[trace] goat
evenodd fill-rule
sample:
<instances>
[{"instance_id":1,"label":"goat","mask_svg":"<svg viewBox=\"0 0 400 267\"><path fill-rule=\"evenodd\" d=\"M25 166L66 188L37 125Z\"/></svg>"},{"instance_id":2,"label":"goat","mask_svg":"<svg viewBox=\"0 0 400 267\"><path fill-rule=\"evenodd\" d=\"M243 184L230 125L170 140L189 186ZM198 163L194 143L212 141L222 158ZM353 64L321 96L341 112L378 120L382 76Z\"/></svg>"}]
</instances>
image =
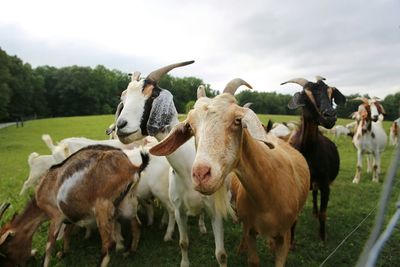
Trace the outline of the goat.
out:
<instances>
[{"instance_id":1,"label":"goat","mask_svg":"<svg viewBox=\"0 0 400 267\"><path fill-rule=\"evenodd\" d=\"M287 143L270 134L266 134L263 127L256 114L250 109L238 106L233 91L228 89L234 84L247 85L242 79L234 79L228 84L223 93L208 101L196 102L194 109L190 111L186 120L177 125L169 135L157 145L150 149L150 153L157 155L169 155L194 136L197 149L196 157L192 169L192 174L197 190L208 195L217 191L224 183L225 177L233 171L237 175L239 180L231 180L236 192L235 197L238 218L243 222L243 235L239 250L248 249L248 263L252 266L259 266L259 259L256 248L256 237L259 233L262 237L269 237L272 245L276 252L275 266L284 266L290 246L291 238L291 230L307 198L310 176L307 163L302 155Z\"/></svg>"},{"instance_id":2,"label":"goat","mask_svg":"<svg viewBox=\"0 0 400 267\"><path fill-rule=\"evenodd\" d=\"M384 150L387 143L387 135L382 125L383 116L385 113L383 106L376 99L356 98L353 100L361 100L363 103L358 108L356 117L357 121L357 126L356 131L353 137L353 144L357 150L357 163L356 172L352 183L359 183L361 178L362 158L362 154L367 154L367 172L372 171L372 182L379 182L381 154ZM372 162L373 164L371 169Z\"/></svg>"},{"instance_id":3,"label":"goat","mask_svg":"<svg viewBox=\"0 0 400 267\"><path fill-rule=\"evenodd\" d=\"M40 177L44 175L50 168L53 164L54 165L60 162L58 162L54 159L53 155L39 155L38 153L34 152L29 155L28 160L29 169L29 173L28 177L24 183L22 188L20 192L20 196L21 195L25 194L29 187L36 185Z\"/></svg>"},{"instance_id":4,"label":"goat","mask_svg":"<svg viewBox=\"0 0 400 267\"><path fill-rule=\"evenodd\" d=\"M154 215L153 206L149 201L153 196L159 199L166 211L167 229L164 238L165 241L172 240L175 222L173 207L168 197L169 177L169 170L170 166L167 160L163 157L152 157L148 167L142 174L137 187L137 192L138 200L146 210L148 226L152 224ZM28 188L36 184L40 177L46 173L50 168L53 165L60 162L55 161L54 156L50 155L39 156L37 153L32 153L29 157L28 161L30 168L30 173L21 190L20 194L24 194ZM147 137L139 143L144 143L146 149L157 143L156 139L151 137ZM73 146L75 150L79 146L76 144L85 145L86 140L95 142L97 140L85 139L78 138L84 142L78 142ZM49 145L50 148L53 144L50 135L44 135L44 138ZM132 150L124 149L123 152L131 159ZM87 228L86 238L90 235L90 228ZM65 156L69 156L69 149ZM119 143L119 141L113 143Z\"/></svg>"},{"instance_id":5,"label":"goat","mask_svg":"<svg viewBox=\"0 0 400 267\"><path fill-rule=\"evenodd\" d=\"M332 128L331 133L334 134L335 138L337 138L341 136L347 136L351 133L349 128L345 126L341 125L336 125Z\"/></svg>"},{"instance_id":6,"label":"goat","mask_svg":"<svg viewBox=\"0 0 400 267\"><path fill-rule=\"evenodd\" d=\"M107 266L110 259L109 252L115 244L114 230L115 226L115 219L118 214L131 219L132 231L135 235L132 242L131 250L135 250L139 239L139 226L132 203L131 198L135 196L135 186L141 173L148 164L149 154L137 149L135 153L135 164L119 149L113 147L97 145L99 146L90 146L78 151L61 163L53 166L40 182L36 190L35 198L29 201L21 215L14 216L12 220L4 225L0 230L0 250L4 257L0 257L0 266L7 266L24 265L29 258L31 250L32 236L40 224L49 219L50 223L44 263L47 267L51 256L51 252L61 227L65 223L84 224L95 219L100 232L102 244L101 266ZM64 237L64 249L68 249L68 240Z\"/></svg>"},{"instance_id":7,"label":"goat","mask_svg":"<svg viewBox=\"0 0 400 267\"><path fill-rule=\"evenodd\" d=\"M188 249L189 244L187 220L187 216L194 216L199 215L202 223L199 227L202 233L206 230L202 220L204 209L210 214L215 241L215 255L220 266L227 266L227 255L224 247L223 234L223 218L226 213L226 208L231 212L230 208L228 193L226 188L221 189L218 193L211 196L205 196L194 190L191 178L191 169L195 155L195 150L194 141L191 140L174 153L166 157L173 169L172 175L169 188L169 197L175 208L175 218L177 222L180 236L179 241L181 252L181 267L189 266ZM123 107L117 120L117 134L120 141L126 144L142 138L148 135L156 137L157 140L162 140L168 133L171 127L179 123L178 116L173 100L172 94L168 91L159 87L158 83L162 76L174 68L187 65L195 61L189 61L166 66L152 72L145 79L140 77L140 73L136 72L132 77L131 81L127 87L125 97L123 101Z\"/></svg>"},{"instance_id":8,"label":"goat","mask_svg":"<svg viewBox=\"0 0 400 267\"><path fill-rule=\"evenodd\" d=\"M292 132L285 124L286 123L274 123L271 130L269 132L277 137L281 138L282 140L287 141L289 138Z\"/></svg>"},{"instance_id":9,"label":"goat","mask_svg":"<svg viewBox=\"0 0 400 267\"><path fill-rule=\"evenodd\" d=\"M400 118L396 119L398 120L393 121L390 128L390 133L389 137L390 143L391 145L396 146L398 145L400 134L400 128L399 130L400 124Z\"/></svg>"},{"instance_id":10,"label":"goat","mask_svg":"<svg viewBox=\"0 0 400 267\"><path fill-rule=\"evenodd\" d=\"M303 90L294 94L288 105L288 109L296 109L302 107L302 114L301 125L299 131L293 135L290 141L295 148L306 158L311 174L311 182L310 182L313 198L313 213L319 220L320 227L319 234L321 240L326 240L326 234L325 225L326 219L326 215L330 193L330 185L336 177L339 171L340 160L338 151L336 145L326 137L322 135L318 129L319 125L331 130L337 119L336 111L332 106L332 100L339 105L344 104L346 99L337 88L326 85L323 81L322 77L317 76L317 82L314 83L302 78L293 79L283 83L296 83L303 87ZM318 189L321 193L320 209L318 211Z\"/></svg>"},{"instance_id":11,"label":"goat","mask_svg":"<svg viewBox=\"0 0 400 267\"><path fill-rule=\"evenodd\" d=\"M128 145L122 143L118 140L111 139L103 140L95 140L83 137L72 137L66 138L62 140L56 145L53 144L52 138L47 134L42 135L42 139L51 151L56 161L60 162L66 159L70 155L74 153L84 147L91 145L106 145L122 149L132 149L144 144L144 140L139 140L136 142Z\"/></svg>"}]
</instances>

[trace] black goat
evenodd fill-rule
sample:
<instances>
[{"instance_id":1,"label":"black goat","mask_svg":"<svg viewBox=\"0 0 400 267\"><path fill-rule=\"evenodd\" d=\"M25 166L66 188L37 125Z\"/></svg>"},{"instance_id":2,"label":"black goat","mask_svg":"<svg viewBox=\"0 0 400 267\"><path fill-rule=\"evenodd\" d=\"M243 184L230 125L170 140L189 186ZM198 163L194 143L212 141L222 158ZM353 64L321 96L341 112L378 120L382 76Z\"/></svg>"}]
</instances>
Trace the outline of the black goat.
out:
<instances>
[{"instance_id":1,"label":"black goat","mask_svg":"<svg viewBox=\"0 0 400 267\"><path fill-rule=\"evenodd\" d=\"M332 106L332 100L339 105L345 103L346 99L336 87L330 87L323 82L324 78L317 76L317 83L310 82L302 78L293 79L281 84L292 83L297 83L303 87L303 91L295 93L288 105L289 109L303 108L302 121L299 131L294 135L290 141L293 146L302 153L306 159L310 169L311 179L311 188L313 195L313 215L318 218L320 224L319 235L322 240L326 240L326 231L325 229L326 215L330 192L330 185L337 175L339 170L340 160L336 145L326 137L321 134L318 129L318 124L326 128L331 129L337 121L336 111ZM318 188L321 192L321 197L320 208L318 211ZM292 231L292 240L294 237L294 225Z\"/></svg>"}]
</instances>

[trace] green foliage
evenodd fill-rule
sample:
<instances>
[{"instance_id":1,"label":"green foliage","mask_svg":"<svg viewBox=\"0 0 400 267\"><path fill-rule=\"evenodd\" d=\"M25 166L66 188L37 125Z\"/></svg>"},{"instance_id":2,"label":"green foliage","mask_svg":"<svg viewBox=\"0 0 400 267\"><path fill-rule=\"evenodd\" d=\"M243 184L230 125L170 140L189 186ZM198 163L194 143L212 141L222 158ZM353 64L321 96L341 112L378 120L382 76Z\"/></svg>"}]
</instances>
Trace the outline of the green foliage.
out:
<instances>
[{"instance_id":1,"label":"green foliage","mask_svg":"<svg viewBox=\"0 0 400 267\"><path fill-rule=\"evenodd\" d=\"M340 152L341 162L339 175L331 187L331 193L328 211L327 230L327 242L318 241L318 222L312 215L312 200L311 193L300 217L296 229L296 250L290 252L286 266L318 266L367 215L377 204L382 185L371 182L371 174L367 174L364 167L360 184L356 185L351 182L355 172L356 160L356 152L351 143L350 138L342 137L334 140ZM107 139L104 131L114 119L112 115L75 117L36 120L26 122L24 128L9 127L0 130L0 203L7 201L13 204L2 219L0 225L11 218L14 213L22 210L29 196L18 196L19 191L28 174L29 169L26 161L29 154L34 151L40 154L49 154L50 152L40 138L42 134L49 133L55 142L67 137L76 136L83 136L94 139ZM147 227L144 214L139 212L142 222L142 231L138 251L127 257L123 257L122 253L112 253L110 266L179 266L180 259L179 236L177 226L171 242L162 242L165 229L160 229L158 225L162 216L162 210L157 208L154 226ZM75 229L71 242L71 249L64 259L58 260L54 252L50 266L96 266L100 255L100 238L96 231L89 240L83 240L83 229ZM190 244L189 251L191 266L218 266L214 254L214 241L210 220L206 217L207 234L200 234L197 224L197 217L189 217L188 223ZM350 238L343 244L324 266L354 266L371 229L376 211L372 214ZM224 238L229 266L247 266L246 255L236 255L242 232L240 224L234 224L230 218L224 222ZM400 233L397 229L380 255L377 266L400 266L400 247L398 243ZM34 237L33 248L38 249L39 255L28 266L40 266L46 243L48 224L44 223L38 230ZM257 244L262 266L273 266L273 255L260 236ZM384 180L394 151L393 147L388 146L382 155L382 179ZM274 122L298 120L297 116L267 115L259 115L264 124L271 118ZM400 189L400 182L397 178L393 188L393 196L388 207L389 214L393 214ZM350 120L338 119L338 124L347 124ZM387 133L390 122L384 122ZM57 241L59 250L62 241ZM179 120L185 119L183 114Z\"/></svg>"},{"instance_id":2,"label":"green foliage","mask_svg":"<svg viewBox=\"0 0 400 267\"><path fill-rule=\"evenodd\" d=\"M186 114L187 113L194 107L195 102L196 101L192 100L188 102L187 103L185 107Z\"/></svg>"},{"instance_id":3,"label":"green foliage","mask_svg":"<svg viewBox=\"0 0 400 267\"><path fill-rule=\"evenodd\" d=\"M101 65L94 67L71 66L60 68L48 66L42 66L32 69L30 65L23 62L16 56L10 56L0 48L0 121L11 121L21 118L35 118L103 114L114 113L118 103L120 94L127 86L130 80L127 74L117 70L110 70ZM187 112L191 101L195 101L197 88L200 84L205 84L207 96L212 97L219 94L201 79L194 77L187 77L181 78L165 75L160 82L160 87L171 91L174 96L174 102L178 112L183 113ZM285 114L290 115L299 114L300 110L288 110L287 105L292 96L268 92L244 91L236 95L240 105L250 102L253 102L252 108L257 114ZM400 92L385 98L382 103L387 113L386 120L393 120L400 116ZM348 101L345 105L337 107L339 117L348 118L352 112L356 110L359 103L358 101ZM348 95L348 100L361 95Z\"/></svg>"}]
</instances>

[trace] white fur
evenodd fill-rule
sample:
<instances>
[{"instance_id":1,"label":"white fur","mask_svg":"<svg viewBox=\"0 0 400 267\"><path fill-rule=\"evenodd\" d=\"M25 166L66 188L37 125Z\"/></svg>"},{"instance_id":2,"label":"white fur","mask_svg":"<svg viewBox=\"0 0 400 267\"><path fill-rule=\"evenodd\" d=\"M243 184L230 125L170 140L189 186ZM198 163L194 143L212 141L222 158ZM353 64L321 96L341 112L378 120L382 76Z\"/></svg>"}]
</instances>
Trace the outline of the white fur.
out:
<instances>
[{"instance_id":1,"label":"white fur","mask_svg":"<svg viewBox=\"0 0 400 267\"><path fill-rule=\"evenodd\" d=\"M58 163L54 158L52 155L39 155L38 153L34 152L29 155L28 160L29 169L29 173L28 177L24 183L20 193L20 195L24 194L28 189L28 188L33 186L36 185L40 178L41 177L48 171L51 166Z\"/></svg>"},{"instance_id":2,"label":"white fur","mask_svg":"<svg viewBox=\"0 0 400 267\"><path fill-rule=\"evenodd\" d=\"M58 203L62 202L67 203L68 194L72 191L73 192L75 186L80 184L85 178L85 174L87 170L87 167L83 169L73 173L74 174L65 180L65 181L60 188L57 195L57 203Z\"/></svg>"},{"instance_id":3,"label":"white fur","mask_svg":"<svg viewBox=\"0 0 400 267\"><path fill-rule=\"evenodd\" d=\"M169 197L175 208L175 215L180 235L181 257L181 267L189 266L188 249L189 244L187 220L187 215L201 215L206 209L209 213L211 218L215 240L215 255L220 262L219 255L224 254L226 255L224 247L223 234L223 217L221 213L217 211L215 201L216 195L205 196L194 190L194 187L191 178L192 167L196 152L193 139L187 142L166 158L174 170L169 181ZM123 120L127 121L127 127L117 129L122 133L126 134L133 133L127 138L123 139L133 141L142 138L140 127L141 118L146 97L141 94L143 87L143 80L136 82L132 82L128 87L128 91L125 97L124 107L117 121L117 125ZM166 135L166 133L159 133L155 136L158 140L162 140ZM175 116L169 126L174 127L179 121ZM229 204L228 194L225 194L226 198L222 202ZM220 266L226 266L226 263L220 263Z\"/></svg>"}]
</instances>

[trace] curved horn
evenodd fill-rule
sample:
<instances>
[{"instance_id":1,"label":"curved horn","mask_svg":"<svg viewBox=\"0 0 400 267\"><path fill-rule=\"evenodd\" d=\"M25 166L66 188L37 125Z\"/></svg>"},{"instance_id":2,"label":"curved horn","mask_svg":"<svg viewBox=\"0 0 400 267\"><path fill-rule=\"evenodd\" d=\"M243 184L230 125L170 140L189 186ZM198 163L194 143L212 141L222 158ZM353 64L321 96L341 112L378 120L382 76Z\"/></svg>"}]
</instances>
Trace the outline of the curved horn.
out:
<instances>
[{"instance_id":1,"label":"curved horn","mask_svg":"<svg viewBox=\"0 0 400 267\"><path fill-rule=\"evenodd\" d=\"M246 103L242 106L245 108L250 108L250 106L254 103L251 102L247 102L249 103Z\"/></svg>"},{"instance_id":2,"label":"curved horn","mask_svg":"<svg viewBox=\"0 0 400 267\"><path fill-rule=\"evenodd\" d=\"M361 101L365 104L368 104L369 106L369 99L368 99L364 97L357 97L353 99L350 100L353 101Z\"/></svg>"},{"instance_id":3,"label":"curved horn","mask_svg":"<svg viewBox=\"0 0 400 267\"><path fill-rule=\"evenodd\" d=\"M296 79L292 79L282 83L280 84L283 85L287 83L296 83L300 85L304 88L304 87L309 81L303 78L294 78Z\"/></svg>"},{"instance_id":4,"label":"curved horn","mask_svg":"<svg viewBox=\"0 0 400 267\"><path fill-rule=\"evenodd\" d=\"M1 218L7 209L10 205L10 203L3 203L0 207L0 220Z\"/></svg>"},{"instance_id":5,"label":"curved horn","mask_svg":"<svg viewBox=\"0 0 400 267\"><path fill-rule=\"evenodd\" d=\"M174 68L183 66L191 64L195 62L196 61L192 60L190 61L182 62L169 65L166 66L156 70L150 73L147 77L147 79L149 79L156 83L158 83L162 77L163 76Z\"/></svg>"},{"instance_id":6,"label":"curved horn","mask_svg":"<svg viewBox=\"0 0 400 267\"><path fill-rule=\"evenodd\" d=\"M319 75L318 75L315 77L317 82L320 81L326 80L327 79Z\"/></svg>"},{"instance_id":7,"label":"curved horn","mask_svg":"<svg viewBox=\"0 0 400 267\"><path fill-rule=\"evenodd\" d=\"M200 85L197 90L197 99L198 99L202 97L206 97L205 87L204 85Z\"/></svg>"},{"instance_id":8,"label":"curved horn","mask_svg":"<svg viewBox=\"0 0 400 267\"><path fill-rule=\"evenodd\" d=\"M252 86L247 83L247 82L242 79L238 78L236 78L232 80L226 85L224 90L223 93L228 93L234 95L236 91L240 86L244 85L251 89L252 89Z\"/></svg>"}]
</instances>

